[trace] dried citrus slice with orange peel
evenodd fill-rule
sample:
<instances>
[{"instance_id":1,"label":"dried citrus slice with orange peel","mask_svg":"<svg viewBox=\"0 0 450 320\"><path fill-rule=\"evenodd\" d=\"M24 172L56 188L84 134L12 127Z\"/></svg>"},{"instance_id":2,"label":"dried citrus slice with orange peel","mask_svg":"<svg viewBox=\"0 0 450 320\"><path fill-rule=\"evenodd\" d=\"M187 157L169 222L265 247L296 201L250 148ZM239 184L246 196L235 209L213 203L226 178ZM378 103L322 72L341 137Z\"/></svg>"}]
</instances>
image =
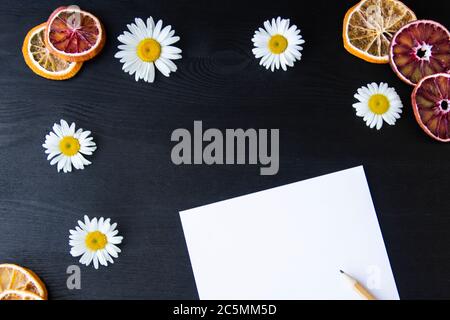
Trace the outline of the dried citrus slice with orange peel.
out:
<instances>
[{"instance_id":1,"label":"dried citrus slice with orange peel","mask_svg":"<svg viewBox=\"0 0 450 320\"><path fill-rule=\"evenodd\" d=\"M50 51L54 54L65 60L75 62L82 62L93 58L103 49L105 42L105 31L99 19L92 14L82 10L76 6L70 6L66 7L59 7L52 13L47 22L47 27L45 33L45 41Z\"/></svg>"},{"instance_id":2,"label":"dried citrus slice with orange peel","mask_svg":"<svg viewBox=\"0 0 450 320\"><path fill-rule=\"evenodd\" d=\"M440 73L444 73L450 71L450 32L442 25L434 21L428 20L417 20L406 25L399 30L393 37L390 49L390 63L393 70L399 77L403 81L411 85L415 85L423 78L430 75Z\"/></svg>"},{"instance_id":3,"label":"dried citrus slice with orange peel","mask_svg":"<svg viewBox=\"0 0 450 320\"><path fill-rule=\"evenodd\" d=\"M412 94L412 103L415 116L417 121L420 126L428 135L437 140L443 142L450 142L450 74L446 73L439 73L423 78L416 86Z\"/></svg>"},{"instance_id":4,"label":"dried citrus slice with orange peel","mask_svg":"<svg viewBox=\"0 0 450 320\"><path fill-rule=\"evenodd\" d=\"M29 68L36 74L48 79L55 80L63 80L71 78L80 70L82 63L80 62L70 62L62 59L52 54L46 46L44 38L46 23L42 23L29 31L26 36L22 47L22 51L24 59Z\"/></svg>"},{"instance_id":5,"label":"dried citrus slice with orange peel","mask_svg":"<svg viewBox=\"0 0 450 320\"><path fill-rule=\"evenodd\" d=\"M391 40L395 33L402 27L412 21L417 19L413 11L401 2L397 0L363 0L347 11L343 24L343 36L344 46L348 52L364 60L372 63L385 64L389 62L389 49Z\"/></svg>"},{"instance_id":6,"label":"dried citrus slice with orange peel","mask_svg":"<svg viewBox=\"0 0 450 320\"><path fill-rule=\"evenodd\" d=\"M40 296L33 293L27 291L15 290L6 290L1 293L0 294L0 301L13 300L46 300L41 297Z\"/></svg>"},{"instance_id":7,"label":"dried citrus slice with orange peel","mask_svg":"<svg viewBox=\"0 0 450 320\"><path fill-rule=\"evenodd\" d=\"M47 291L45 286L41 279L32 271L14 264L0 264L0 294L7 290L14 290L25 291L39 296L43 299L47 299Z\"/></svg>"}]
</instances>

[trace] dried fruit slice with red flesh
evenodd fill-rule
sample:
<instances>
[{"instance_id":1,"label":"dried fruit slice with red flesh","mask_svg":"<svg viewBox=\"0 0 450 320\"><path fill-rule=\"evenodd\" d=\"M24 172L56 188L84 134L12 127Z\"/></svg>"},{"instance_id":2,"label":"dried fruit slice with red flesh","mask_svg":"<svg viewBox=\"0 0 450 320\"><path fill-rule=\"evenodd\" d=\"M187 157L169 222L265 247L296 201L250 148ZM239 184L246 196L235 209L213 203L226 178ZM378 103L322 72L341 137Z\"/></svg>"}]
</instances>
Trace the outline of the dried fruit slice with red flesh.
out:
<instances>
[{"instance_id":1,"label":"dried fruit slice with red flesh","mask_svg":"<svg viewBox=\"0 0 450 320\"><path fill-rule=\"evenodd\" d=\"M450 142L450 74L446 73L441 73L439 74L431 75L421 80L415 88L412 94L412 103L415 116L417 121L423 130L429 135L435 139L442 142Z\"/></svg>"},{"instance_id":2,"label":"dried fruit slice with red flesh","mask_svg":"<svg viewBox=\"0 0 450 320\"><path fill-rule=\"evenodd\" d=\"M55 54L68 61L73 61L77 62L89 60L99 53L103 47L105 42L105 34L104 29L98 18L93 15L74 6L68 7L61 7L55 10L49 18L47 22L47 27L45 35L45 39L49 49Z\"/></svg>"},{"instance_id":3,"label":"dried fruit slice with red flesh","mask_svg":"<svg viewBox=\"0 0 450 320\"><path fill-rule=\"evenodd\" d=\"M393 70L402 80L411 85L415 85L423 78L430 75L438 73L447 72L450 70L450 33L445 27L438 23L430 20L419 20L408 24L400 29L395 35L392 40L390 48L390 63Z\"/></svg>"}]
</instances>

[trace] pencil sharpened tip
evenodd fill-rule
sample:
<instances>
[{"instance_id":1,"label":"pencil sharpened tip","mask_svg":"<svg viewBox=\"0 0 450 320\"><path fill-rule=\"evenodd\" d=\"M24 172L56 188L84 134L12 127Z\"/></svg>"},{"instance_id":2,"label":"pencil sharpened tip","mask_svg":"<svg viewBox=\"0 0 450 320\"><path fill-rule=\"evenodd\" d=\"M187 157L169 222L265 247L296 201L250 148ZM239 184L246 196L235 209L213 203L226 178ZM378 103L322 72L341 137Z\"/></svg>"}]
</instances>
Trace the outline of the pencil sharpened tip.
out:
<instances>
[{"instance_id":1,"label":"pencil sharpened tip","mask_svg":"<svg viewBox=\"0 0 450 320\"><path fill-rule=\"evenodd\" d=\"M344 274L344 271L340 270L339 270L341 274Z\"/></svg>"}]
</instances>

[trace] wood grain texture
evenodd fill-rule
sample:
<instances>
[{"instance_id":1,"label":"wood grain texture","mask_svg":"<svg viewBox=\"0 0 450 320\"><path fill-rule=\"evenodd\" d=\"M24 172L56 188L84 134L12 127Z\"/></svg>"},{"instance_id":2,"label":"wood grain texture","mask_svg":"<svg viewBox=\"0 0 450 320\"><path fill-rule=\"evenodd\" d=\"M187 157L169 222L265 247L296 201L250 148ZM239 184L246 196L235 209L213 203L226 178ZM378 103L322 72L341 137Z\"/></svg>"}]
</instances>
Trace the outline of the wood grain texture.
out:
<instances>
[{"instance_id":1,"label":"wood grain texture","mask_svg":"<svg viewBox=\"0 0 450 320\"><path fill-rule=\"evenodd\" d=\"M353 57L344 50L341 41L341 22L346 11L356 1L189 1L185 0L119 1L77 1L79 6L98 15L107 29L107 43L101 55L86 64L75 78L66 82L53 82L35 76L26 66L19 51L26 31L45 20L53 9L63 4L58 1L23 1L1 0L0 5L0 232L0 261L22 264L36 271L47 284L51 299L194 299L198 297L177 211L364 164L401 298L450 298L450 263L449 146L432 141L421 130L414 120L409 97L412 89L398 80L387 65L372 65ZM257 166L174 166L170 159L170 133L177 128L192 128L193 120L203 120L204 127L227 128L280 128L280 172L276 177L261 177ZM183 59L177 62L179 70L168 79L158 74L155 84L136 83L133 78L123 73L119 61L113 57L118 44L117 37L134 17L146 17L151 15L173 26L181 39L179 45L183 50ZM112 266L98 271L82 266L82 289L71 291L66 288L66 267L78 262L69 255L68 232L84 214L109 217L118 222L120 232L125 238L120 256ZM269 73L258 65L251 52L253 31L266 19L280 15L289 18L300 27L306 41L303 60L287 72ZM91 166L71 174L59 174L47 162L41 145L52 124L62 118L93 132L98 146ZM369 130L352 109L353 95L358 87L373 81L385 81L397 89L405 106L403 115L395 127L384 127L381 132ZM415 1L404 1L421 17L431 18L448 25L449 2L435 0Z\"/></svg>"}]
</instances>

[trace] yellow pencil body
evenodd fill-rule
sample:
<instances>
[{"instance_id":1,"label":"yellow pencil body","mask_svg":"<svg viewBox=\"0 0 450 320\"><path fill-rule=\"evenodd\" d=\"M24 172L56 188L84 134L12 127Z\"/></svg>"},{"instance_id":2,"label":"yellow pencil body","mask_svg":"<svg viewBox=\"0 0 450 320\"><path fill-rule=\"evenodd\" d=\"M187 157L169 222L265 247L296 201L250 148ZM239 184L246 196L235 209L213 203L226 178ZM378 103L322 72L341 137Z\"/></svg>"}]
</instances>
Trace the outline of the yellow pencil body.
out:
<instances>
[{"instance_id":1,"label":"yellow pencil body","mask_svg":"<svg viewBox=\"0 0 450 320\"><path fill-rule=\"evenodd\" d=\"M350 276L341 270L340 271L341 275L344 279L347 282L352 286L354 290L359 293L361 297L367 300L377 300L368 290L355 279Z\"/></svg>"}]
</instances>

